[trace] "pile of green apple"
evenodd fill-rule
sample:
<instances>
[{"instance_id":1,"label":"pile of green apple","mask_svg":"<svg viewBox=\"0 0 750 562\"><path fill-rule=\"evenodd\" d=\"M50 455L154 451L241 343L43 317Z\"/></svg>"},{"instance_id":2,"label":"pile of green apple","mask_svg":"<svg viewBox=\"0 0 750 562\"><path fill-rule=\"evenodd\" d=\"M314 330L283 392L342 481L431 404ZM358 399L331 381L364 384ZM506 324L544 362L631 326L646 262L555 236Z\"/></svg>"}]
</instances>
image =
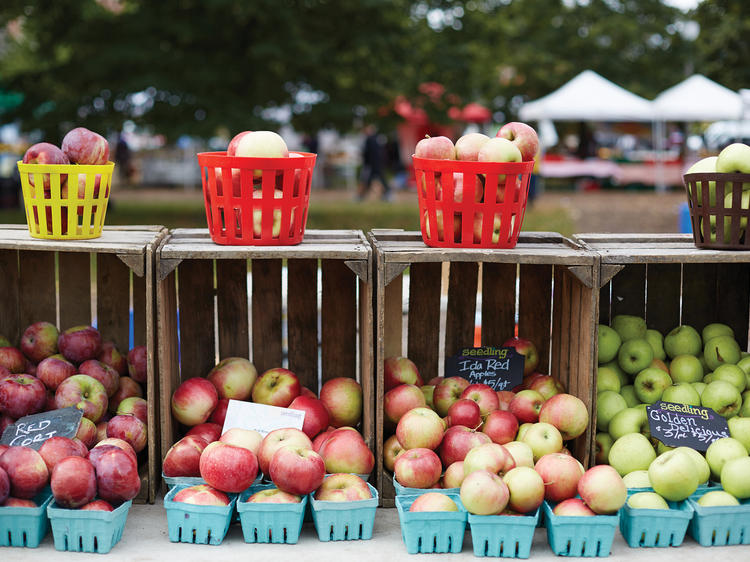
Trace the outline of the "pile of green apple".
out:
<instances>
[{"instance_id":1,"label":"pile of green apple","mask_svg":"<svg viewBox=\"0 0 750 562\"><path fill-rule=\"evenodd\" d=\"M689 168L685 173L735 173L750 174L750 146L742 143L733 143L724 148L717 156L708 157L698 161ZM696 183L695 196L700 207L707 206L712 208L717 205L717 201L726 209L732 209L734 205L734 198L731 183L726 183L721 193L717 193L716 181L709 181L708 186L708 192L707 205L703 198L702 186L701 182ZM711 242L719 242L719 237L717 225L717 218L712 211L710 218L710 224L708 229L701 221L700 228L704 240ZM742 184L742 191L737 202L742 210L750 211L750 182ZM730 217L725 216L723 220L723 243L727 244L732 243L731 233L733 225ZM739 240L743 240L747 224L747 217L741 217L739 227Z\"/></svg>"},{"instance_id":2,"label":"pile of green apple","mask_svg":"<svg viewBox=\"0 0 750 562\"><path fill-rule=\"evenodd\" d=\"M598 325L597 409L596 462L600 464L612 464L623 477L636 470L650 470L651 463L660 455L672 449L650 436L646 407L660 400L710 408L727 419L731 439L746 456L750 447L750 356L737 341L731 327L720 323L707 324L700 332L688 325L679 325L664 336L656 330L648 329L644 318L630 315L618 315L613 318L611 326ZM720 479L721 471L712 467L711 474L716 482ZM696 485L709 480L707 474ZM715 443L727 443L723 438ZM677 478L672 471L671 479Z\"/></svg>"}]
</instances>

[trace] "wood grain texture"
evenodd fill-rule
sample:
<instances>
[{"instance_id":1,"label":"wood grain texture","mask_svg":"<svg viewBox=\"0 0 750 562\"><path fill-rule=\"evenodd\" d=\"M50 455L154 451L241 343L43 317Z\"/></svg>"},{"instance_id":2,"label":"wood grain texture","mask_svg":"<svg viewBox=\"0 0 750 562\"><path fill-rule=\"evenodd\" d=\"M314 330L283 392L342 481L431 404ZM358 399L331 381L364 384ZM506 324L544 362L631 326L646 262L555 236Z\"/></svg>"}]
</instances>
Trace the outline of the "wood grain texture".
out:
<instances>
[{"instance_id":1,"label":"wood grain texture","mask_svg":"<svg viewBox=\"0 0 750 562\"><path fill-rule=\"evenodd\" d=\"M413 264L409 271L409 297L407 355L417 366L425 384L430 379L438 375L439 371L438 367L440 324L441 273L442 264L437 263Z\"/></svg>"},{"instance_id":2,"label":"wood grain texture","mask_svg":"<svg viewBox=\"0 0 750 562\"><path fill-rule=\"evenodd\" d=\"M750 310L750 263L742 264L719 264L717 271L717 301L715 317L718 321L726 324L733 328L736 339L744 351L748 349L748 326Z\"/></svg>"},{"instance_id":3,"label":"wood grain texture","mask_svg":"<svg viewBox=\"0 0 750 562\"><path fill-rule=\"evenodd\" d=\"M451 356L457 353L462 347L473 346L475 329L477 286L478 282L478 262L452 262L450 266L448 288L448 299L446 315L445 356Z\"/></svg>"},{"instance_id":4,"label":"wood grain texture","mask_svg":"<svg viewBox=\"0 0 750 562\"><path fill-rule=\"evenodd\" d=\"M133 273L131 276L133 307L133 332L134 336L133 343L134 346L146 345L147 341L147 322L153 321L153 315L148 321L147 310L147 293L146 280L147 274L141 277Z\"/></svg>"},{"instance_id":5,"label":"wood grain texture","mask_svg":"<svg viewBox=\"0 0 750 562\"><path fill-rule=\"evenodd\" d=\"M403 274L393 279L384 289L383 304L384 308L383 313L383 356L377 359L381 364L384 359L391 356L400 356L404 354L402 341L403 333Z\"/></svg>"},{"instance_id":6,"label":"wood grain texture","mask_svg":"<svg viewBox=\"0 0 750 562\"><path fill-rule=\"evenodd\" d=\"M531 340L536 346L539 353L539 364L538 369L543 373L549 371L549 363L552 299L552 265L532 264L520 264L519 269L519 309L518 332L519 337Z\"/></svg>"},{"instance_id":7,"label":"wood grain texture","mask_svg":"<svg viewBox=\"0 0 750 562\"><path fill-rule=\"evenodd\" d=\"M216 363L216 353L214 329L214 268L212 260L196 260L183 260L177 271L180 340L179 353L181 380L206 375Z\"/></svg>"},{"instance_id":8,"label":"wood grain texture","mask_svg":"<svg viewBox=\"0 0 750 562\"><path fill-rule=\"evenodd\" d=\"M129 337L130 270L115 254L97 254L97 326L104 340L109 340L114 342L118 349L128 349Z\"/></svg>"},{"instance_id":9,"label":"wood grain texture","mask_svg":"<svg viewBox=\"0 0 750 562\"><path fill-rule=\"evenodd\" d=\"M647 269L646 319L648 328L657 330L663 334L680 324L681 264L657 264L648 264Z\"/></svg>"},{"instance_id":10,"label":"wood grain texture","mask_svg":"<svg viewBox=\"0 0 750 562\"><path fill-rule=\"evenodd\" d=\"M716 314L716 302L718 265L713 263L703 264L684 264L682 279L682 318L681 323L692 326L700 332L705 325L712 322Z\"/></svg>"},{"instance_id":11,"label":"wood grain texture","mask_svg":"<svg viewBox=\"0 0 750 562\"><path fill-rule=\"evenodd\" d=\"M158 336L157 341L158 354L159 404L159 415L161 419L161 458L163 459L171 446L177 439L177 424L172 417L171 406L171 395L181 382L179 362L177 307L176 272L172 272L158 284L157 289Z\"/></svg>"},{"instance_id":12,"label":"wood grain texture","mask_svg":"<svg viewBox=\"0 0 750 562\"><path fill-rule=\"evenodd\" d=\"M91 254L86 253L60 252L58 256L59 304L60 326L62 330L81 325L91 325L92 321L91 306L92 301L91 286Z\"/></svg>"},{"instance_id":13,"label":"wood grain texture","mask_svg":"<svg viewBox=\"0 0 750 562\"><path fill-rule=\"evenodd\" d=\"M481 314L482 324L482 345L489 346L499 346L514 334L516 305L516 288L517 264L510 264L483 262L482 267L482 310Z\"/></svg>"},{"instance_id":14,"label":"wood grain texture","mask_svg":"<svg viewBox=\"0 0 750 562\"><path fill-rule=\"evenodd\" d=\"M322 308L321 312L322 368L321 378L323 383L335 377L356 377L357 334L357 322L356 275L340 260L323 259L321 263L322 273Z\"/></svg>"},{"instance_id":15,"label":"wood grain texture","mask_svg":"<svg viewBox=\"0 0 750 562\"><path fill-rule=\"evenodd\" d=\"M20 275L18 262L20 254L15 250L0 250L0 277L3 281L3 288L0 292L0 333L10 340L11 344L17 345L22 330L20 322L19 293Z\"/></svg>"},{"instance_id":16,"label":"wood grain texture","mask_svg":"<svg viewBox=\"0 0 750 562\"><path fill-rule=\"evenodd\" d=\"M302 384L317 394L319 393L318 367L318 260L312 259L297 259L288 261L287 319L288 331L288 349L289 367L299 378Z\"/></svg>"},{"instance_id":17,"label":"wood grain texture","mask_svg":"<svg viewBox=\"0 0 750 562\"><path fill-rule=\"evenodd\" d=\"M249 329L248 306L247 275L248 271L247 260L216 260L218 338L219 358L223 359L229 357L236 357L249 358Z\"/></svg>"},{"instance_id":18,"label":"wood grain texture","mask_svg":"<svg viewBox=\"0 0 750 562\"><path fill-rule=\"evenodd\" d=\"M611 312L612 317L623 314L645 317L646 264L629 264L612 279Z\"/></svg>"},{"instance_id":19,"label":"wood grain texture","mask_svg":"<svg viewBox=\"0 0 750 562\"><path fill-rule=\"evenodd\" d=\"M282 301L281 278L281 259L256 259L251 262L252 276L252 340L253 362L259 374L269 369L281 366L283 357L282 348Z\"/></svg>"},{"instance_id":20,"label":"wood grain texture","mask_svg":"<svg viewBox=\"0 0 750 562\"><path fill-rule=\"evenodd\" d=\"M359 325L360 337L359 342L360 364L359 379L363 394L363 410L361 430L365 441L372 451L376 451L375 434L375 403L376 387L374 367L374 347L373 330L374 326L373 315L373 284L359 279Z\"/></svg>"},{"instance_id":21,"label":"wood grain texture","mask_svg":"<svg viewBox=\"0 0 750 562\"><path fill-rule=\"evenodd\" d=\"M20 308L19 315L19 336L12 335L8 337L20 337L20 332L34 322L42 321L57 322L57 306L55 278L55 253L50 251L25 251L19 253L19 268L20 272L18 290L18 295Z\"/></svg>"}]
</instances>

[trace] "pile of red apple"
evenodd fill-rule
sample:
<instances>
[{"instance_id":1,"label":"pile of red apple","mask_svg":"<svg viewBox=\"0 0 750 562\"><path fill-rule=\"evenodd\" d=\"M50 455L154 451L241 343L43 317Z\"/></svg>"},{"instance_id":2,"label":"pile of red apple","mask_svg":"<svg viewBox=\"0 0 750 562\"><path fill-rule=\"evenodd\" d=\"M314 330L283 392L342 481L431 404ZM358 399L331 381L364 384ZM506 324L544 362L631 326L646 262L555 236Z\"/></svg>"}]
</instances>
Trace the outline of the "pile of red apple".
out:
<instances>
[{"instance_id":1,"label":"pile of red apple","mask_svg":"<svg viewBox=\"0 0 750 562\"><path fill-rule=\"evenodd\" d=\"M417 143L414 156L420 158L469 162L525 162L533 160L538 151L539 145L537 133L531 126L519 122L511 122L502 126L493 139L481 133L469 133L462 136L454 144L447 136L427 137ZM464 203L464 193L476 203L486 202L488 197L499 204L505 200L506 181L514 181L513 176L500 175L491 185L486 174L458 171L435 174L434 201ZM438 207L435 220L437 237L441 240L445 240L445 231L448 223L444 216L444 208ZM473 217L473 243L482 242L483 220L483 213L475 213ZM462 238L462 224L463 212L454 212L453 221L453 242L460 242ZM499 212L494 215L492 231L492 243L498 243L501 224ZM425 233L428 238L432 237L432 226L429 220L427 209L423 209ZM423 177L420 186L422 198L428 198L426 181Z\"/></svg>"},{"instance_id":2,"label":"pile of red apple","mask_svg":"<svg viewBox=\"0 0 750 562\"><path fill-rule=\"evenodd\" d=\"M73 406L81 410L83 414L76 437L87 449L107 438L122 439L138 454L144 449L148 440L147 422L148 403L143 397L147 376L147 350L145 346L135 346L124 357L112 342L103 341L100 332L91 326L77 326L59 333L54 324L42 320L27 327L22 334L19 347L13 347L7 338L0 336L0 434L17 419L31 414Z\"/></svg>"},{"instance_id":3,"label":"pile of red apple","mask_svg":"<svg viewBox=\"0 0 750 562\"><path fill-rule=\"evenodd\" d=\"M174 444L166 454L163 464L163 474L167 477L201 477L210 485L222 492L238 493L248 488L255 480L260 471L283 491L296 496L307 494L320 486L325 474L341 473L370 474L374 465L374 456L356 427L362 421L362 388L356 380L346 377L330 379L322 385L319 397L301 385L298 378L292 371L282 368L269 369L259 376L253 364L245 358L232 357L223 360L205 376L187 379L174 390L171 403L174 419L188 429L185 436ZM229 400L251 401L260 404L305 411L302 429L284 428L271 431L264 438L256 430L232 428L222 433Z\"/></svg>"}]
</instances>

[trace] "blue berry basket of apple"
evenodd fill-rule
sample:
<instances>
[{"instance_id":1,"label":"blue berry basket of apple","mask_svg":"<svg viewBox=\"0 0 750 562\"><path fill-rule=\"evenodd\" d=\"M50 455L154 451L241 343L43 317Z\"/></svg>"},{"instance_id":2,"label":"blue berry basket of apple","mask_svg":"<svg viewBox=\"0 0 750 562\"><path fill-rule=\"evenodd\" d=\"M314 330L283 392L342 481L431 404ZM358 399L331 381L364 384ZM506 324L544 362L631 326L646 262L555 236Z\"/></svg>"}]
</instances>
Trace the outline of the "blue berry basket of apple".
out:
<instances>
[{"instance_id":1,"label":"blue berry basket of apple","mask_svg":"<svg viewBox=\"0 0 750 562\"><path fill-rule=\"evenodd\" d=\"M0 506L0 546L22 547L37 548L49 530L49 520L47 514L47 507L52 500L51 488L47 487L31 500L37 507L25 506Z\"/></svg>"},{"instance_id":2,"label":"blue berry basket of apple","mask_svg":"<svg viewBox=\"0 0 750 562\"><path fill-rule=\"evenodd\" d=\"M425 495L406 495L396 496L396 506L398 510L402 538L409 554L428 553L458 553L462 550L468 513L461 502L459 493L433 490L428 491L434 493L442 493L453 501L457 505L458 511L410 511L412 504Z\"/></svg>"},{"instance_id":3,"label":"blue berry basket of apple","mask_svg":"<svg viewBox=\"0 0 750 562\"><path fill-rule=\"evenodd\" d=\"M306 496L302 496L300 501L296 503L248 502L249 498L258 492L277 490L274 484L259 484L252 486L239 496L236 506L239 516L243 532L243 536L246 543L269 543L296 544L299 538L308 501Z\"/></svg>"}]
</instances>

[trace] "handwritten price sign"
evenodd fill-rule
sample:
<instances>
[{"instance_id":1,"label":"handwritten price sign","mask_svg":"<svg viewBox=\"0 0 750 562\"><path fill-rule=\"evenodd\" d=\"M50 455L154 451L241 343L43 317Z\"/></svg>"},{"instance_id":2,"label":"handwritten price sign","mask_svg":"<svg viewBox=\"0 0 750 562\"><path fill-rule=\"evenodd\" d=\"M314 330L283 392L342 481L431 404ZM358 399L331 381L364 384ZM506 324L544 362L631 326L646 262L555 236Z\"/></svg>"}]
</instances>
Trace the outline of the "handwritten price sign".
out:
<instances>
[{"instance_id":1,"label":"handwritten price sign","mask_svg":"<svg viewBox=\"0 0 750 562\"><path fill-rule=\"evenodd\" d=\"M23 417L4 429L0 443L9 446L27 446L38 450L47 439L56 436L73 438L77 433L82 415L82 411L74 407L68 407Z\"/></svg>"},{"instance_id":2,"label":"handwritten price sign","mask_svg":"<svg viewBox=\"0 0 750 562\"><path fill-rule=\"evenodd\" d=\"M510 390L523 381L524 356L516 352L514 348L498 348L486 346L477 348L464 348L454 355L445 359L445 377L458 376L468 380L470 384L479 383L486 384L496 390Z\"/></svg>"},{"instance_id":3,"label":"handwritten price sign","mask_svg":"<svg viewBox=\"0 0 750 562\"><path fill-rule=\"evenodd\" d=\"M658 401L652 405L647 406L647 412L651 435L666 445L675 447L682 446L687 446L704 452L712 442L723 437L730 437L726 420L710 408Z\"/></svg>"}]
</instances>

